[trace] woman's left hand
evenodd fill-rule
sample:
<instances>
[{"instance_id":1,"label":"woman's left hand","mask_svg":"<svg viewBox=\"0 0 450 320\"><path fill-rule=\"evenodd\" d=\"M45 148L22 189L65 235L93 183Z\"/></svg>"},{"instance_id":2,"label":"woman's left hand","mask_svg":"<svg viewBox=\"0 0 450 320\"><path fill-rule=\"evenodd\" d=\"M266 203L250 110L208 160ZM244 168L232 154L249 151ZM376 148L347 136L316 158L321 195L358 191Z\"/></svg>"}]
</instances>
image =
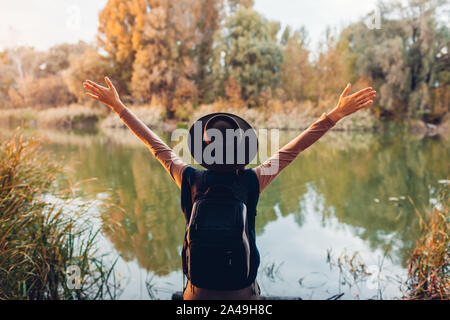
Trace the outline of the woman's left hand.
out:
<instances>
[{"instance_id":1,"label":"woman's left hand","mask_svg":"<svg viewBox=\"0 0 450 320\"><path fill-rule=\"evenodd\" d=\"M105 76L105 81L108 87L102 86L90 80L86 80L83 84L86 90L86 94L93 99L102 102L111 108L115 112L119 113L123 110L124 106L121 101L116 89L109 78Z\"/></svg>"}]
</instances>

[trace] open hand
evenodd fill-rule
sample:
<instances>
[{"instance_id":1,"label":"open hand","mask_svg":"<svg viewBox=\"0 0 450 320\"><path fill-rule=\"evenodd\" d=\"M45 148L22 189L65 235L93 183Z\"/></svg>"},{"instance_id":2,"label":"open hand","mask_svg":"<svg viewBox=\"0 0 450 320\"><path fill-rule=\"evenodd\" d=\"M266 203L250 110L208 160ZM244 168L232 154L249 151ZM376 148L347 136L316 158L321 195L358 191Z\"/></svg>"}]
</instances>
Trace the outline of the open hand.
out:
<instances>
[{"instance_id":1,"label":"open hand","mask_svg":"<svg viewBox=\"0 0 450 320\"><path fill-rule=\"evenodd\" d=\"M338 102L335 108L328 114L331 119L336 122L341 119L351 114L372 104L376 93L376 91L372 90L372 87L368 87L357 92L349 96L348 94L351 88L351 84L349 83L342 93Z\"/></svg>"},{"instance_id":2,"label":"open hand","mask_svg":"<svg viewBox=\"0 0 450 320\"><path fill-rule=\"evenodd\" d=\"M93 99L102 102L107 105L116 112L120 112L124 107L121 101L116 89L108 77L105 77L105 81L108 87L104 87L90 80L86 80L83 84L85 89L87 90L86 94Z\"/></svg>"}]
</instances>

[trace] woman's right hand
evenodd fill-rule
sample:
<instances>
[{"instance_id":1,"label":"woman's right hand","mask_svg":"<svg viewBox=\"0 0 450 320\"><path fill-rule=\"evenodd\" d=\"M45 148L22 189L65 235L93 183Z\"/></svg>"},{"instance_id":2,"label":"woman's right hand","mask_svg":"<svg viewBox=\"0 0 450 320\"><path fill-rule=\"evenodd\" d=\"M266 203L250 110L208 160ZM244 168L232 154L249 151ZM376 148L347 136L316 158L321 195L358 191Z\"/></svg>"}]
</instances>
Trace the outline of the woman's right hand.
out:
<instances>
[{"instance_id":1,"label":"woman's right hand","mask_svg":"<svg viewBox=\"0 0 450 320\"><path fill-rule=\"evenodd\" d=\"M83 84L85 89L87 90L86 94L93 99L101 102L105 104L111 108L114 112L120 113L125 107L121 101L116 89L108 77L105 77L105 81L108 87L104 87L90 80L86 80Z\"/></svg>"}]
</instances>

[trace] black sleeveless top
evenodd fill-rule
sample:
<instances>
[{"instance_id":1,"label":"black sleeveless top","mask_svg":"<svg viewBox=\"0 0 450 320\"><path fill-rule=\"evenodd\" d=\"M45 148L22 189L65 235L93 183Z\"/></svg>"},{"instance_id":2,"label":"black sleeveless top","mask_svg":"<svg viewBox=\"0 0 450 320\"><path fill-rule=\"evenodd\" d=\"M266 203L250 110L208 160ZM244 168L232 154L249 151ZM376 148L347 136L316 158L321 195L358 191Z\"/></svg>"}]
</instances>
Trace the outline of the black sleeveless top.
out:
<instances>
[{"instance_id":1,"label":"black sleeveless top","mask_svg":"<svg viewBox=\"0 0 450 320\"><path fill-rule=\"evenodd\" d=\"M228 184L227 182L235 179L237 173L238 183L246 186L246 192L244 192L243 199L247 207L248 217L248 224L250 236L250 272L247 286L251 285L256 280L257 272L260 262L260 256L256 245L255 224L256 210L259 197L259 182L255 172L251 169L242 169L237 172L220 172L208 170L198 169L189 166L184 169L181 186L181 207L187 223L189 223L193 204L201 194L202 180L207 179L213 183Z\"/></svg>"}]
</instances>

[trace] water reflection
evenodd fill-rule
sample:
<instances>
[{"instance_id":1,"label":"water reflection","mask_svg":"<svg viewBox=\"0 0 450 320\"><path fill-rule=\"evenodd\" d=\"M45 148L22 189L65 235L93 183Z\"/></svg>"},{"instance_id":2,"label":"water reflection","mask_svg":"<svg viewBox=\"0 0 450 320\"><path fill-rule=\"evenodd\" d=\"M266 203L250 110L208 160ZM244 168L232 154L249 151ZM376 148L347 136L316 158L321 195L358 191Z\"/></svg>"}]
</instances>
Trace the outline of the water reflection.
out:
<instances>
[{"instance_id":1,"label":"water reflection","mask_svg":"<svg viewBox=\"0 0 450 320\"><path fill-rule=\"evenodd\" d=\"M265 190L260 200L256 225L258 245L263 256L261 278L267 271L280 281L262 280L262 286L269 294L286 292L286 282L292 287L287 294L301 290L297 280L311 272L325 272L326 264L325 257L327 248L345 247L387 254L399 266L404 266L409 253L418 235L418 220L412 202L420 209L428 204L440 179L448 179L450 151L449 142L439 137L418 138L403 132L390 130L382 134L330 132L314 146L307 150ZM93 196L107 188L116 206L110 209L102 215L104 233L125 261L137 261L139 266L162 278L181 269L180 251L184 232L184 219L180 209L179 191L170 177L141 142L128 131L122 130L85 135L45 131L51 142L48 148L57 156L63 156L74 180L98 177L97 183L82 184L86 194ZM340 246L334 240L345 229L346 246ZM296 132L282 132L282 144L294 136ZM167 133L164 138L169 141Z\"/></svg>"}]
</instances>

